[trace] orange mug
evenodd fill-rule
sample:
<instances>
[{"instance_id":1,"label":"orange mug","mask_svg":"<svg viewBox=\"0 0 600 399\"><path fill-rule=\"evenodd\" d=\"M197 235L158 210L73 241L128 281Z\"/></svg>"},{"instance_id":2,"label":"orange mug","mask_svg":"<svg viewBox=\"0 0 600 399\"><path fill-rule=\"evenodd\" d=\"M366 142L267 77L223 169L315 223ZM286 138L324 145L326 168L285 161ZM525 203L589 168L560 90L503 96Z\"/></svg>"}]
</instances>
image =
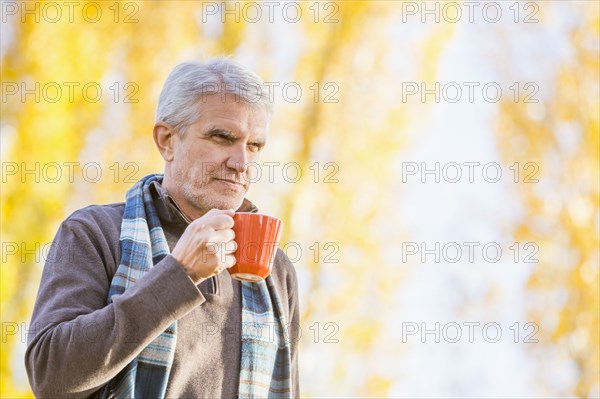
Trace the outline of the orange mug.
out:
<instances>
[{"instance_id":1,"label":"orange mug","mask_svg":"<svg viewBox=\"0 0 600 399\"><path fill-rule=\"evenodd\" d=\"M263 280L270 275L282 231L282 221L274 217L260 214L239 212L233 216L234 224L235 240L237 244L237 249L234 255L236 259L236 264L228 270L232 278L243 281L256 282Z\"/></svg>"}]
</instances>

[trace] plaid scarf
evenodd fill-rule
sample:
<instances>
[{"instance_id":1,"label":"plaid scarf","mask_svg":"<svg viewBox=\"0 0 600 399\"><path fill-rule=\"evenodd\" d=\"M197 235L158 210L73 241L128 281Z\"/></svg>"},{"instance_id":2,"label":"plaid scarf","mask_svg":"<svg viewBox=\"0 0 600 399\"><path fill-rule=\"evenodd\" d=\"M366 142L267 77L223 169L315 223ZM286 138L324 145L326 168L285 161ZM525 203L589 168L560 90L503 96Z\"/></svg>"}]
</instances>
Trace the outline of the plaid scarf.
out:
<instances>
[{"instance_id":1,"label":"plaid scarf","mask_svg":"<svg viewBox=\"0 0 600 399\"><path fill-rule=\"evenodd\" d=\"M242 324L239 398L291 398L291 362L289 338L286 329L287 325L278 295L270 277L258 283L242 282ZM149 188L152 181L162 182L162 174L152 174L141 179L127 193L120 238L121 260L110 286L108 300L109 305L114 295L119 295L132 285L148 270L170 253ZM175 321L146 347L114 378L101 391L100 398L147 399L164 398L175 352L177 335L177 322Z\"/></svg>"}]
</instances>

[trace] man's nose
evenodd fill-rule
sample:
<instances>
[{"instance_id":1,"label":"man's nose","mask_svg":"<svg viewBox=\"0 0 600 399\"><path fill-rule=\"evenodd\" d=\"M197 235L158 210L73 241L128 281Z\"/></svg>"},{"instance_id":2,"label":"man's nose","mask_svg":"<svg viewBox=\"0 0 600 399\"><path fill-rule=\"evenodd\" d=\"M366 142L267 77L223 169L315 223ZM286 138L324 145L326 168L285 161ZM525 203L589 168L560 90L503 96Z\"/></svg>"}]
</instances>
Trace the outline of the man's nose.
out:
<instances>
[{"instance_id":1,"label":"man's nose","mask_svg":"<svg viewBox=\"0 0 600 399\"><path fill-rule=\"evenodd\" d=\"M230 155L227 161L227 167L234 169L239 173L244 173L247 171L248 155L245 146L239 146L235 146L232 150Z\"/></svg>"}]
</instances>

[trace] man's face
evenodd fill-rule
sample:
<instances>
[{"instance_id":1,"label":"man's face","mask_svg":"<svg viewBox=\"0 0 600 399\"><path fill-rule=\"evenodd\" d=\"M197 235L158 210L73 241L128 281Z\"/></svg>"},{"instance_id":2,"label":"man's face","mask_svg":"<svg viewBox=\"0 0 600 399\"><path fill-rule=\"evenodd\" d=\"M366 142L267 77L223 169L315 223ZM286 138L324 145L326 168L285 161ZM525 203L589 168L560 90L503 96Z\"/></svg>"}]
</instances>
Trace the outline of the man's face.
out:
<instances>
[{"instance_id":1,"label":"man's face","mask_svg":"<svg viewBox=\"0 0 600 399\"><path fill-rule=\"evenodd\" d=\"M229 97L225 99L219 94L205 97L200 104L202 111L200 119L188 127L183 136L176 135L173 156L170 167L170 173L176 193L170 192L182 208L194 214L188 216L198 217L213 208L222 209L236 209L240 206L254 176L249 176L248 172L257 168L246 169L249 162L257 162L259 154L265 145L268 127L268 113L261 107L254 107Z\"/></svg>"}]
</instances>

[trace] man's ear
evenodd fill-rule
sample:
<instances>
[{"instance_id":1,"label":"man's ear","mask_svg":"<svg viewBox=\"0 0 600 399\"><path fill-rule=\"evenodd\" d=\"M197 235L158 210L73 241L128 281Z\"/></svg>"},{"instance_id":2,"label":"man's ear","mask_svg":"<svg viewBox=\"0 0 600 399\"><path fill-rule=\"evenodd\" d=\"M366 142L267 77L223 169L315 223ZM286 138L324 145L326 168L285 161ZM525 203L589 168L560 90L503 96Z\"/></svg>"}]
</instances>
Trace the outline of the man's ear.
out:
<instances>
[{"instance_id":1,"label":"man's ear","mask_svg":"<svg viewBox=\"0 0 600 399\"><path fill-rule=\"evenodd\" d=\"M179 138L176 131L173 127L168 124L164 122L157 122L154 127L153 131L153 135L155 143L164 160L168 162L173 160L174 156L176 142Z\"/></svg>"}]
</instances>

